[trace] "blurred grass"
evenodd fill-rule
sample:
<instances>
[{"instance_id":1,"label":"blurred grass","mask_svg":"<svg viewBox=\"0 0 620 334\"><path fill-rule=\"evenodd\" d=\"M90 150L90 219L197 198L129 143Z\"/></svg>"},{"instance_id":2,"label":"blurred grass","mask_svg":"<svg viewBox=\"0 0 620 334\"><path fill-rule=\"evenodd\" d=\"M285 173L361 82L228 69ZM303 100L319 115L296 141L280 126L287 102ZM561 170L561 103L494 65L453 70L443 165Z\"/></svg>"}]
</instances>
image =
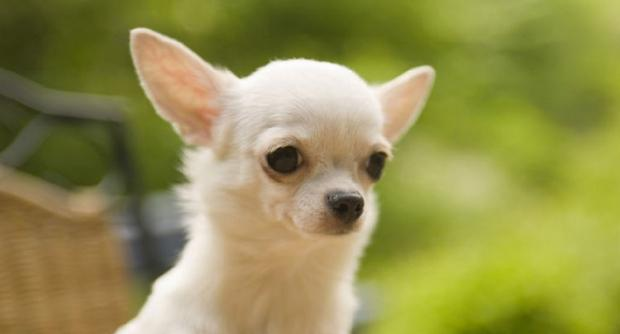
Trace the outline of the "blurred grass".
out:
<instances>
[{"instance_id":1,"label":"blurred grass","mask_svg":"<svg viewBox=\"0 0 620 334\"><path fill-rule=\"evenodd\" d=\"M431 63L439 74L433 94L415 129L404 139L378 188L382 205L382 219L360 272L362 280L374 283L380 291L381 313L364 331L372 333L620 333L620 148L620 3L612 0L526 0L504 1L482 0L357 1L211 0L150 1L6 0L0 15L0 65L54 88L126 96L134 144L148 191L165 189L182 179L176 170L180 143L167 124L157 117L140 91L127 53L128 29L144 25L182 40L208 60L228 67L242 76L274 58L311 57L347 64L373 83L386 80L413 66ZM97 155L89 149L89 140L102 140L95 129L60 129L24 167L27 171L66 185L97 184L109 162L105 153ZM19 107L2 102L0 117L0 147L7 143L29 115L10 111Z\"/></svg>"},{"instance_id":2,"label":"blurred grass","mask_svg":"<svg viewBox=\"0 0 620 334\"><path fill-rule=\"evenodd\" d=\"M456 152L444 152L443 156L433 158L432 166L420 159L411 163L396 163L390 177L404 169L408 172L431 170L451 179L447 188L444 184L412 180L411 206L389 202L384 205L385 219L379 229L379 242L371 247L365 275L382 283L386 293L383 298L389 306L371 332L386 333L412 332L417 333L616 333L620 328L620 226L618 222L618 207L620 176L615 170L620 162L620 152L616 149L620 133L616 122L613 127L590 136L581 143L571 143L571 156L562 161L556 172L557 181L552 190L534 191L519 180L495 170L484 160L475 161L474 156L455 160ZM457 177L467 177L466 183L476 182L478 190L461 193L463 184ZM424 228L415 223L416 214L423 211L421 218L427 222ZM469 171L454 174L453 169ZM386 224L398 225L384 229Z\"/></svg>"}]
</instances>

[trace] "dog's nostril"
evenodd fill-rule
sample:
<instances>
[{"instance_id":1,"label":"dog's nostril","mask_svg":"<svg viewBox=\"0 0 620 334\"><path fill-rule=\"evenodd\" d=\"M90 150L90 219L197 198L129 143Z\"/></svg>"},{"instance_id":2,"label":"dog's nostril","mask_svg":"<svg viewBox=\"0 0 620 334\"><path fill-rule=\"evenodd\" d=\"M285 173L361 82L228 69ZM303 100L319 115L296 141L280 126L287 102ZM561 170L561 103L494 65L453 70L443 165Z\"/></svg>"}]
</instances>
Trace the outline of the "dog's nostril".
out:
<instances>
[{"instance_id":1,"label":"dog's nostril","mask_svg":"<svg viewBox=\"0 0 620 334\"><path fill-rule=\"evenodd\" d=\"M326 198L327 204L335 216L345 223L349 223L353 222L359 218L363 212L364 202L363 197L357 192L351 192L335 191L327 194Z\"/></svg>"}]
</instances>

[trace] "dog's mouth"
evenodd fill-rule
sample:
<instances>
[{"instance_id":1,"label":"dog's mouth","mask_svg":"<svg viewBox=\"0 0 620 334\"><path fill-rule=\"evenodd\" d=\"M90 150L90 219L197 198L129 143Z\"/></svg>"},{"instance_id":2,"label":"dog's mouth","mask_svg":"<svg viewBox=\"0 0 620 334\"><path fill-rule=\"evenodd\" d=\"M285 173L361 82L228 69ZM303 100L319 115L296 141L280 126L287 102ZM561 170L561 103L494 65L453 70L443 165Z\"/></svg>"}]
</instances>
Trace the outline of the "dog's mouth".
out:
<instances>
[{"instance_id":1,"label":"dog's mouth","mask_svg":"<svg viewBox=\"0 0 620 334\"><path fill-rule=\"evenodd\" d=\"M346 235L357 232L359 229L359 224L353 224L355 225L350 225L338 228L332 229L326 231L321 233L321 234L338 236L339 235Z\"/></svg>"},{"instance_id":2,"label":"dog's mouth","mask_svg":"<svg viewBox=\"0 0 620 334\"><path fill-rule=\"evenodd\" d=\"M361 218L353 222L345 223L339 220L330 217L328 218L321 219L317 222L308 224L308 223L292 221L289 227L295 230L299 233L305 236L339 236L348 235L359 231L362 224Z\"/></svg>"}]
</instances>

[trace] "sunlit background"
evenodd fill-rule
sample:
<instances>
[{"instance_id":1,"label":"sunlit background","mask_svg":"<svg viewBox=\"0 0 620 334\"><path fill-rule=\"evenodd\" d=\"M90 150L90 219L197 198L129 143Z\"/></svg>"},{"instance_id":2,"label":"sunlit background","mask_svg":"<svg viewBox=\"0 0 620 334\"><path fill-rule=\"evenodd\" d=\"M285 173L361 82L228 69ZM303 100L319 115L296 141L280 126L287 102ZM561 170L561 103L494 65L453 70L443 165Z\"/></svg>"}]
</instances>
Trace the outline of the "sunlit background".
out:
<instances>
[{"instance_id":1,"label":"sunlit background","mask_svg":"<svg viewBox=\"0 0 620 334\"><path fill-rule=\"evenodd\" d=\"M429 102L413 130L401 141L378 189L381 205L381 219L358 276L364 305L356 330L360 333L620 333L620 3L616 0L418 0L355 1L215 0L86 1L82 0L4 0L0 12L0 67L52 89L120 97L126 120L129 148L143 187L144 207L158 222L169 213L157 208L173 208L168 190L183 179L177 170L181 143L168 124L157 117L138 85L128 53L128 30L142 25L181 40L210 62L224 66L243 77L270 60L294 57L316 58L348 65L370 82L383 82L414 66L429 64L437 70L437 80ZM34 151L13 168L76 192L90 186L114 199L124 193L104 182L114 158L103 131L95 126L60 125L55 127ZM0 98L0 150L7 147L37 112L12 101ZM127 241L120 222L124 219L118 207L110 208L111 223ZM145 296L145 284L136 283L133 294L136 308ZM168 256L174 257L180 239L165 239Z\"/></svg>"}]
</instances>

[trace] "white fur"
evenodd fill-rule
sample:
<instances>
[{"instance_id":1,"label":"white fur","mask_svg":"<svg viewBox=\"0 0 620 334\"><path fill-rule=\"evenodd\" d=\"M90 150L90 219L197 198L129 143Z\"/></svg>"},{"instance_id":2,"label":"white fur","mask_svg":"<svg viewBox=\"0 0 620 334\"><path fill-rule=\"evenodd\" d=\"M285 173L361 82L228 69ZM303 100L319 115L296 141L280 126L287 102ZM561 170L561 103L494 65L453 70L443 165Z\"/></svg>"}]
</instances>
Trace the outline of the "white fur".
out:
<instances>
[{"instance_id":1,"label":"white fur","mask_svg":"<svg viewBox=\"0 0 620 334\"><path fill-rule=\"evenodd\" d=\"M433 73L429 67L420 68L374 90L353 72L339 65L302 59L273 62L246 78L238 79L229 72L213 68L179 43L147 29L135 29L132 33L132 55L145 90L159 113L173 124L185 140L200 147L186 151L183 168L189 182L179 191L185 209L189 240L177 264L155 282L152 293L138 316L119 330L119 334L149 333L274 334L342 334L350 332L357 304L353 291L353 281L359 258L375 224L377 214L371 180L364 171L368 156L378 150L389 153L391 143L409 127L419 112L431 86ZM337 189L360 192L365 200L364 213L352 227L345 227L330 214L325 204L325 193ZM288 176L274 175L265 164L265 155L279 146L294 145L301 151L303 162L298 171Z\"/></svg>"}]
</instances>

